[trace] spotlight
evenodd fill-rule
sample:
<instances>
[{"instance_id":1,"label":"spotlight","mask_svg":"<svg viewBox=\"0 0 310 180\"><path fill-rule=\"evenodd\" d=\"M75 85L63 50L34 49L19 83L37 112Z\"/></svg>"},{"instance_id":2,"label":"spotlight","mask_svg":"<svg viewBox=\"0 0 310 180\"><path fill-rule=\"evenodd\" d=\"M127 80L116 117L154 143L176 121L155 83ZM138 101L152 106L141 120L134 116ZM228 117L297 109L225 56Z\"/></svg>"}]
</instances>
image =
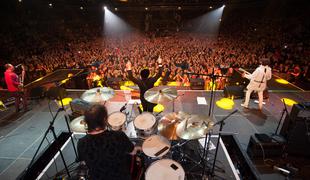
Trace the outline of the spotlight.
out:
<instances>
[{"instance_id":1,"label":"spotlight","mask_svg":"<svg viewBox=\"0 0 310 180\"><path fill-rule=\"evenodd\" d=\"M81 10L85 9L81 6L80 9Z\"/></svg>"},{"instance_id":2,"label":"spotlight","mask_svg":"<svg viewBox=\"0 0 310 180\"><path fill-rule=\"evenodd\" d=\"M176 9L181 10L182 8L180 6Z\"/></svg>"},{"instance_id":3,"label":"spotlight","mask_svg":"<svg viewBox=\"0 0 310 180\"><path fill-rule=\"evenodd\" d=\"M17 1L21 3L22 1L23 0L19 0Z\"/></svg>"},{"instance_id":4,"label":"spotlight","mask_svg":"<svg viewBox=\"0 0 310 180\"><path fill-rule=\"evenodd\" d=\"M115 11L118 11L118 8L114 8Z\"/></svg>"},{"instance_id":5,"label":"spotlight","mask_svg":"<svg viewBox=\"0 0 310 180\"><path fill-rule=\"evenodd\" d=\"M107 6L104 6L104 10L107 10Z\"/></svg>"},{"instance_id":6,"label":"spotlight","mask_svg":"<svg viewBox=\"0 0 310 180\"><path fill-rule=\"evenodd\" d=\"M209 9L212 9L214 7L210 6L209 5Z\"/></svg>"},{"instance_id":7,"label":"spotlight","mask_svg":"<svg viewBox=\"0 0 310 180\"><path fill-rule=\"evenodd\" d=\"M227 6L225 4L221 7L225 8Z\"/></svg>"},{"instance_id":8,"label":"spotlight","mask_svg":"<svg viewBox=\"0 0 310 180\"><path fill-rule=\"evenodd\" d=\"M220 18L219 21L220 22L223 20Z\"/></svg>"},{"instance_id":9,"label":"spotlight","mask_svg":"<svg viewBox=\"0 0 310 180\"><path fill-rule=\"evenodd\" d=\"M145 7L145 10L148 11L150 9L147 7Z\"/></svg>"},{"instance_id":10,"label":"spotlight","mask_svg":"<svg viewBox=\"0 0 310 180\"><path fill-rule=\"evenodd\" d=\"M52 7L54 5L51 3L49 3L49 7Z\"/></svg>"}]
</instances>

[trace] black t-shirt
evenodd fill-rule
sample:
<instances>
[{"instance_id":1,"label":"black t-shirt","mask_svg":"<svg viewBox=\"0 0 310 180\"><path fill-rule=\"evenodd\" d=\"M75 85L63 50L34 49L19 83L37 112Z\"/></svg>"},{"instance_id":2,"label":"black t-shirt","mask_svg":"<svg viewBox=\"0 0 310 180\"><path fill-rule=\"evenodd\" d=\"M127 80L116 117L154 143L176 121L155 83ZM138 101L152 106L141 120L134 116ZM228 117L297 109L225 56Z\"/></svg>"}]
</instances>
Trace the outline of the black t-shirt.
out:
<instances>
[{"instance_id":1,"label":"black t-shirt","mask_svg":"<svg viewBox=\"0 0 310 180\"><path fill-rule=\"evenodd\" d=\"M85 161L89 169L90 180L130 180L130 157L129 153L133 151L134 145L130 141L126 134L120 131L105 131L99 134L93 135L87 135L82 138L78 141L78 153L80 161Z\"/></svg>"}]
</instances>

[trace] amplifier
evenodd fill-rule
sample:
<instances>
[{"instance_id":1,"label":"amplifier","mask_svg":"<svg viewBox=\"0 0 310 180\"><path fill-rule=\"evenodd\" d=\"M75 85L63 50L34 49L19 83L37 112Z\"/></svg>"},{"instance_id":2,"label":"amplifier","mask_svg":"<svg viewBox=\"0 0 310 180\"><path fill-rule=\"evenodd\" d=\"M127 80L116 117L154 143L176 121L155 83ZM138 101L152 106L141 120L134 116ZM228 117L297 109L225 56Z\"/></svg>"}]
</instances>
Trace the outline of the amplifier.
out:
<instances>
[{"instance_id":1,"label":"amplifier","mask_svg":"<svg viewBox=\"0 0 310 180\"><path fill-rule=\"evenodd\" d=\"M265 158L272 157L277 157L282 156L283 149L284 147L284 143L270 141L264 142L259 141L256 137L252 136L251 135L247 149L247 152L249 156L253 159L262 158L264 152Z\"/></svg>"},{"instance_id":2,"label":"amplifier","mask_svg":"<svg viewBox=\"0 0 310 180\"><path fill-rule=\"evenodd\" d=\"M192 90L204 90L204 84L205 86L204 81L202 78L201 78L190 78L190 86Z\"/></svg>"}]
</instances>

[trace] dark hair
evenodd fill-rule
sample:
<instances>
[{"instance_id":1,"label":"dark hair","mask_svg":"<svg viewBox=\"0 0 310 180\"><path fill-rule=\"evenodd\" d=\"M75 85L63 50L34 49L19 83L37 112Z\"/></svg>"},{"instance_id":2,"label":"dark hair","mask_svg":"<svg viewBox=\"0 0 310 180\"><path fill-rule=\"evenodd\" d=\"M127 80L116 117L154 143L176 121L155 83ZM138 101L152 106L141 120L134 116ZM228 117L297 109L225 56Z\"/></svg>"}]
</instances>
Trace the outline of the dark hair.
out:
<instances>
[{"instance_id":1,"label":"dark hair","mask_svg":"<svg viewBox=\"0 0 310 180\"><path fill-rule=\"evenodd\" d=\"M150 73L151 72L147 69L143 69L142 71L141 69L140 76L144 79L148 78L148 77Z\"/></svg>"},{"instance_id":2,"label":"dark hair","mask_svg":"<svg viewBox=\"0 0 310 180\"><path fill-rule=\"evenodd\" d=\"M265 58L261 59L261 62L263 66L266 66L270 64L270 62L269 58Z\"/></svg>"},{"instance_id":3,"label":"dark hair","mask_svg":"<svg viewBox=\"0 0 310 180\"><path fill-rule=\"evenodd\" d=\"M105 129L107 124L107 119L108 115L106 107L103 105L93 105L90 109L86 111L84 115L85 117L85 122L87 123L88 131L92 131L96 129L96 128Z\"/></svg>"}]
</instances>

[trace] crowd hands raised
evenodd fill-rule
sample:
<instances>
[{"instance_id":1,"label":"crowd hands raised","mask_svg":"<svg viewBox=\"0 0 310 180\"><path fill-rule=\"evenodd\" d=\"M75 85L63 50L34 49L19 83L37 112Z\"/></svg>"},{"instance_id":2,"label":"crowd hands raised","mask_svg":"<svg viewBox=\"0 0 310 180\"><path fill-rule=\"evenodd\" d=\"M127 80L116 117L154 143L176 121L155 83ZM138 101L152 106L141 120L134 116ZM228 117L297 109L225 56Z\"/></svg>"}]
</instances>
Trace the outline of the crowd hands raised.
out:
<instances>
[{"instance_id":1,"label":"crowd hands raised","mask_svg":"<svg viewBox=\"0 0 310 180\"><path fill-rule=\"evenodd\" d=\"M266 57L271 59L271 66L273 70L286 78L295 82L297 78L302 78L309 79L309 47L306 49L306 44L301 41L296 41L291 33L282 32L277 25L267 21L268 22L261 22L260 26L253 25L247 26L232 26L228 23L224 24L221 28L220 34L215 38L202 33L177 32L164 37L152 37L136 32L132 32L120 37L102 37L99 32L100 28L96 31L91 33L84 33L84 35L67 32L70 40L63 42L61 40L53 42L51 46L43 43L44 47L40 53L32 51L15 51L12 64L22 63L26 65L27 74L26 76L30 81L52 72L60 68L88 68L90 73L87 78L89 88L97 85L92 82L99 79L104 82L111 78L118 78L123 81L127 81L126 63L131 61L131 68L135 76L139 76L140 69L149 68L151 77L156 74L158 66L156 61L160 56L163 60L163 65L165 69L162 76L163 78L168 72L166 81L173 82L179 86L190 86L190 78L203 78L205 82L205 89L210 89L210 78L206 76L189 75L183 72L194 72L200 74L210 74L214 70L215 74L220 75L231 75L233 68L239 67L253 69L257 67L260 59ZM228 78L223 77L216 80L216 89L223 89ZM97 67L91 65L97 60Z\"/></svg>"}]
</instances>

